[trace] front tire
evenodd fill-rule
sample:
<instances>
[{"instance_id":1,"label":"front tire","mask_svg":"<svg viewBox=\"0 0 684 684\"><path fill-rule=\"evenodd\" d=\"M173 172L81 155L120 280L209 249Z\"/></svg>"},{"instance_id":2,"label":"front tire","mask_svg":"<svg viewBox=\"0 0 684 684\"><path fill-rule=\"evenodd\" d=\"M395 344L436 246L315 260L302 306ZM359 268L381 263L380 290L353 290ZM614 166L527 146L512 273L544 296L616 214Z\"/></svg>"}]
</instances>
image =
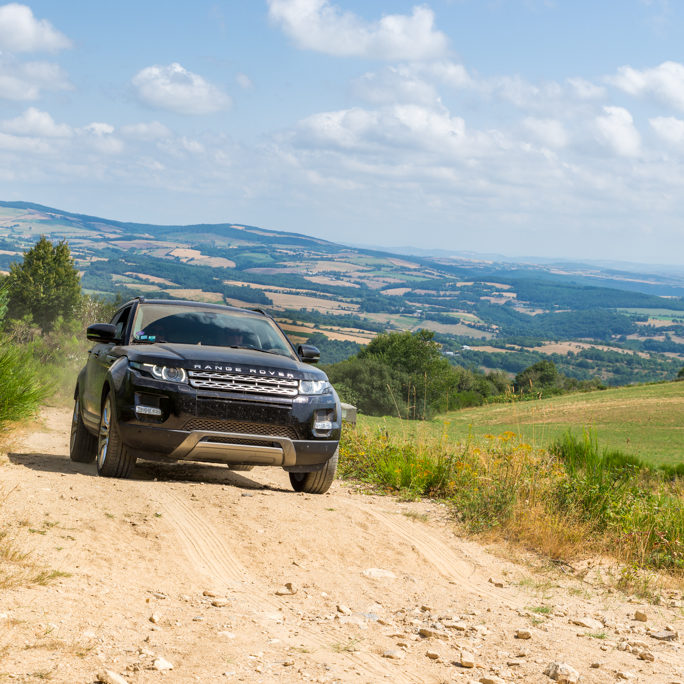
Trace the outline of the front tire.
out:
<instances>
[{"instance_id":1,"label":"front tire","mask_svg":"<svg viewBox=\"0 0 684 684\"><path fill-rule=\"evenodd\" d=\"M107 393L102 408L97 451L97 469L98 475L107 477L128 478L135 465L136 457L122 442L116 417L113 408L111 394Z\"/></svg>"},{"instance_id":2,"label":"front tire","mask_svg":"<svg viewBox=\"0 0 684 684\"><path fill-rule=\"evenodd\" d=\"M322 494L328 491L335 477L338 462L339 450L337 449L333 455L321 470L313 472L297 473L289 473L290 482L293 488L296 492L302 492L314 494Z\"/></svg>"},{"instance_id":3,"label":"front tire","mask_svg":"<svg viewBox=\"0 0 684 684\"><path fill-rule=\"evenodd\" d=\"M70 442L70 459L75 462L84 463L91 463L95 458L97 453L98 439L87 430L83 422L80 409L80 399L77 394L75 401L71 427Z\"/></svg>"}]
</instances>

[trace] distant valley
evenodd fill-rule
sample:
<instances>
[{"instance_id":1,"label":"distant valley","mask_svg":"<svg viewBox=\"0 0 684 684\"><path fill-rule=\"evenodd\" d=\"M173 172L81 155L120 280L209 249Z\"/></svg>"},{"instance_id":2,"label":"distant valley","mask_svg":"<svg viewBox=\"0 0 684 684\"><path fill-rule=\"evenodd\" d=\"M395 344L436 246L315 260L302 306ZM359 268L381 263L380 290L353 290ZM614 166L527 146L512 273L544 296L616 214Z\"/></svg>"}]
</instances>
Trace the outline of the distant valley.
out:
<instances>
[{"instance_id":1,"label":"distant valley","mask_svg":"<svg viewBox=\"0 0 684 684\"><path fill-rule=\"evenodd\" d=\"M406 255L343 245L311 237L234 223L164 226L121 222L71 213L26 202L0 202L0 271L4 271L44 233L50 240L68 240L86 292L101 295L143 295L194 299L268 309L295 341L311 340L322 348L324 364L346 358L381 331L432 329L447 356L460 365L517 373L541 358L552 359L562 373L582 380L597 376L610 385L672 379L684 362L684 270L614 265L498 260L448 253Z\"/></svg>"}]
</instances>

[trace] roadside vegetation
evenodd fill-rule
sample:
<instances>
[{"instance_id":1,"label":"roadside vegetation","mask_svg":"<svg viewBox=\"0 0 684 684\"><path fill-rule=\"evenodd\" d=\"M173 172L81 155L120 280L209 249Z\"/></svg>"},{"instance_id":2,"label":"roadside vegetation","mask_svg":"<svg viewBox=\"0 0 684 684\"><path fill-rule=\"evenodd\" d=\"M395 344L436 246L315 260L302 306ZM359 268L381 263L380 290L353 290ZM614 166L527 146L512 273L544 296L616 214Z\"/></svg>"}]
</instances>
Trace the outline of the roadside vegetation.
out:
<instances>
[{"instance_id":1,"label":"roadside vegetation","mask_svg":"<svg viewBox=\"0 0 684 684\"><path fill-rule=\"evenodd\" d=\"M82 294L78 274L67 244L63 242L54 244L42 236L33 247L25 252L23 262L11 264L9 275L0 280L0 425L24 419L33 414L44 400L50 398L62 404L70 401L76 372L82 366L88 346L84 330L90 323L108 318L111 314L112 304Z\"/></svg>"},{"instance_id":2,"label":"roadside vegetation","mask_svg":"<svg viewBox=\"0 0 684 684\"><path fill-rule=\"evenodd\" d=\"M344 431L340 449L340 471L343 477L358 479L387 492L410 498L427 496L447 502L466 529L519 542L554 559L567 560L591 553L609 554L633 568L661 569L684 574L684 472L677 468L657 469L619 451L601 449L590 432L578 437L568 432L546 448L535 448L512 431L457 440L452 439L445 428L440 435L429 429L412 430L409 437L398 431L364 424Z\"/></svg>"}]
</instances>

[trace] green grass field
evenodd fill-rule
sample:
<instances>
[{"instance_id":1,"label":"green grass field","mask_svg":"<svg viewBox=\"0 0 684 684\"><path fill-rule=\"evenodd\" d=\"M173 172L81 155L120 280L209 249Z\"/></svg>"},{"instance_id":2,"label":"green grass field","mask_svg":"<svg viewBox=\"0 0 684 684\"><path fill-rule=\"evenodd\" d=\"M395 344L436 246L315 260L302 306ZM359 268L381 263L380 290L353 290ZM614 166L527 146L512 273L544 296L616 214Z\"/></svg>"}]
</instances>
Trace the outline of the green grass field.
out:
<instances>
[{"instance_id":1,"label":"green grass field","mask_svg":"<svg viewBox=\"0 0 684 684\"><path fill-rule=\"evenodd\" d=\"M450 438L465 439L470 434L478 438L488 434L498 435L508 430L521 435L523 439L536 447L545 447L558 436L569 430L580 436L585 428L592 430L598 439L599 447L618 449L654 464L675 464L684 462L684 382L665 383L625 387L588 393L566 395L549 399L498 404L452 412L425 423L389 418L360 417L360 423L366 425L385 425L387 429L420 439L421 434L446 432Z\"/></svg>"}]
</instances>

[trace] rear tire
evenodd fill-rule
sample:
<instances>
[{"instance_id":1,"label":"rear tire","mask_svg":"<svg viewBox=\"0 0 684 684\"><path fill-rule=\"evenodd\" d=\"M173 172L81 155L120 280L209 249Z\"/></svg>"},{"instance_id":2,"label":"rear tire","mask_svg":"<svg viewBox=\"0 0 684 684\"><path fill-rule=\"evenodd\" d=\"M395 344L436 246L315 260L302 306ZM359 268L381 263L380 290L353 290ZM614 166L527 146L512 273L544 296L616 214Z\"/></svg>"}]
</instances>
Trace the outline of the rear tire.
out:
<instances>
[{"instance_id":1,"label":"rear tire","mask_svg":"<svg viewBox=\"0 0 684 684\"><path fill-rule=\"evenodd\" d=\"M70 442L70 459L75 462L84 463L90 463L95 459L97 452L98 439L87 430L83 422L80 409L80 399L77 394L75 401L71 427Z\"/></svg>"},{"instance_id":2,"label":"rear tire","mask_svg":"<svg viewBox=\"0 0 684 684\"><path fill-rule=\"evenodd\" d=\"M111 394L107 393L103 403L101 417L97 453L97 469L98 475L108 477L127 478L134 468L136 461L136 455L122 443L117 421L112 405Z\"/></svg>"},{"instance_id":3,"label":"rear tire","mask_svg":"<svg viewBox=\"0 0 684 684\"><path fill-rule=\"evenodd\" d=\"M228 467L231 471L238 471L242 472L251 471L254 467L253 465L235 464L229 464Z\"/></svg>"},{"instance_id":4,"label":"rear tire","mask_svg":"<svg viewBox=\"0 0 684 684\"><path fill-rule=\"evenodd\" d=\"M338 462L339 450L337 449L333 455L321 470L313 472L297 473L289 473L290 481L293 488L296 492L302 492L314 494L322 494L328 491L335 477Z\"/></svg>"}]
</instances>

